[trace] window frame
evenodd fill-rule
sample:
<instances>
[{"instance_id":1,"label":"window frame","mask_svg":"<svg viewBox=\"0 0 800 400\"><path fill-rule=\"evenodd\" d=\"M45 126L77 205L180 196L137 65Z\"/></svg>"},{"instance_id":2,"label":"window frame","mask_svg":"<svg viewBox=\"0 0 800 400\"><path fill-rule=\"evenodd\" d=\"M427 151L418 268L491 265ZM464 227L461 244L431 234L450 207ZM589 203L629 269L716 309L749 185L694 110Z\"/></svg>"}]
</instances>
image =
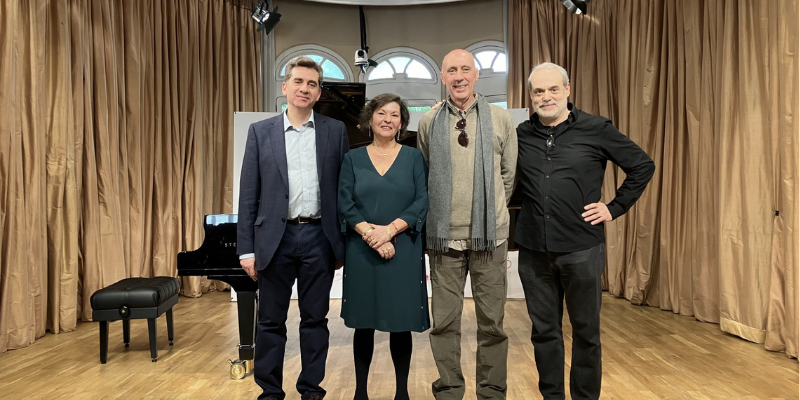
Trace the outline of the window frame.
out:
<instances>
[{"instance_id":1,"label":"window frame","mask_svg":"<svg viewBox=\"0 0 800 400\"><path fill-rule=\"evenodd\" d=\"M380 93L389 92L401 95L409 107L430 107L442 100L442 91L439 65L426 53L418 49L407 47L393 47L377 53L371 58L380 64L386 62L394 67L389 60L396 57L406 57L418 62L428 69L431 75L431 79L409 78L405 73L398 77L397 73L390 79L381 78L367 81L368 76L374 68L369 69L366 74L362 72L359 73L359 82L365 83L367 87L367 100Z\"/></svg>"},{"instance_id":2,"label":"window frame","mask_svg":"<svg viewBox=\"0 0 800 400\"><path fill-rule=\"evenodd\" d=\"M359 81L369 84L371 82L379 83L400 82L404 82L409 81L413 83L440 84L441 82L439 74L440 69L437 63L429 56L420 50L408 47L395 47L381 51L371 58L379 64L385 62L390 64L394 71L394 65L388 60L398 57L405 57L419 62L425 67L427 67L431 75L431 79L411 78L406 75L405 79L398 79L395 75L392 79L381 78L367 81L368 75L373 71L375 67L371 69L365 75L363 72L359 73Z\"/></svg>"}]
</instances>

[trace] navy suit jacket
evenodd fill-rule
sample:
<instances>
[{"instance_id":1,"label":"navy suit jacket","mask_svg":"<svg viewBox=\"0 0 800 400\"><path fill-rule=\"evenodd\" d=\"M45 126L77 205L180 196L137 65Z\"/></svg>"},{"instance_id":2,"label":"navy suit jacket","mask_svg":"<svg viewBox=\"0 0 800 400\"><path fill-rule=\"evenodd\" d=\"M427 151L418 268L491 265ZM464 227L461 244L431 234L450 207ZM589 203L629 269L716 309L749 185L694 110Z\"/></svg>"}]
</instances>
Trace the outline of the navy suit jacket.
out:
<instances>
[{"instance_id":1,"label":"navy suit jacket","mask_svg":"<svg viewBox=\"0 0 800 400\"><path fill-rule=\"evenodd\" d=\"M269 264L284 234L289 206L289 190L283 114L252 124L249 129L241 171L237 234L237 250L239 254L254 253L257 270L263 270ZM338 178L344 156L349 149L348 136L344 124L340 121L326 117L315 112L316 156L321 203L321 224L337 259L343 262L345 253L345 240L338 221Z\"/></svg>"}]
</instances>

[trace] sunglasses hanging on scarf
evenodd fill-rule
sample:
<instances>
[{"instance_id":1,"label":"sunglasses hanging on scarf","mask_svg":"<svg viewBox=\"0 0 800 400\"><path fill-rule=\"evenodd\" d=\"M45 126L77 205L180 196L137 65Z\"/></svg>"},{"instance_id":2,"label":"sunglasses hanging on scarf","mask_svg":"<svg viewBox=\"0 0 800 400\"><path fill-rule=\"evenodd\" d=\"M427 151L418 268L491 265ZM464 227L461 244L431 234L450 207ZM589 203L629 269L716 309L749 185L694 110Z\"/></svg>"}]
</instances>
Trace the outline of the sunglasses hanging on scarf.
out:
<instances>
[{"instance_id":1,"label":"sunglasses hanging on scarf","mask_svg":"<svg viewBox=\"0 0 800 400\"><path fill-rule=\"evenodd\" d=\"M460 131L457 139L459 144L460 145L465 148L469 145L469 138L465 130L466 124L466 119L462 116L460 120L456 124L455 129Z\"/></svg>"}]
</instances>

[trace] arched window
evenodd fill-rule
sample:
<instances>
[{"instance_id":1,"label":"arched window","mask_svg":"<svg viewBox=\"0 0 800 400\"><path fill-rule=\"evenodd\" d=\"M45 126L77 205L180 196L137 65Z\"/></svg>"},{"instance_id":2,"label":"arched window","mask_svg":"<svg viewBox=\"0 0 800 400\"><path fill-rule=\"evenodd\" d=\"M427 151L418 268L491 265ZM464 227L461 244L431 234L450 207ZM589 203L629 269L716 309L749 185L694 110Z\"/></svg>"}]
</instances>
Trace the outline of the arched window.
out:
<instances>
[{"instance_id":1,"label":"arched window","mask_svg":"<svg viewBox=\"0 0 800 400\"><path fill-rule=\"evenodd\" d=\"M353 78L352 70L348 67L346 61L336 53L331 50L321 46L313 45L302 45L290 48L283 52L277 59L275 64L276 66L274 77L276 83L273 95L276 101L276 111L284 111L287 106L286 96L282 95L282 85L285 75L285 69L287 64L293 59L299 56L306 56L314 60L321 65L323 72L323 84L327 81L352 82Z\"/></svg>"},{"instance_id":2,"label":"arched window","mask_svg":"<svg viewBox=\"0 0 800 400\"><path fill-rule=\"evenodd\" d=\"M479 79L475 87L475 91L485 96L488 102L502 107L507 109L507 61L503 43L498 41L482 41L467 47L466 50L471 52L475 58L477 67L479 68Z\"/></svg>"},{"instance_id":3,"label":"arched window","mask_svg":"<svg viewBox=\"0 0 800 400\"><path fill-rule=\"evenodd\" d=\"M404 47L396 47L379 52L372 58L379 64L375 67L368 69L366 74L360 73L360 81L366 83L366 95L368 99L383 93L394 93L399 95L407 102L410 111L426 111L441 99L440 79L437 64L426 54L416 49Z\"/></svg>"},{"instance_id":4,"label":"arched window","mask_svg":"<svg viewBox=\"0 0 800 400\"><path fill-rule=\"evenodd\" d=\"M420 80L429 81L433 79L433 73L418 60L404 56L395 56L383 61L369 73L367 78L369 82L375 82L381 80L393 80L397 78L408 80Z\"/></svg>"}]
</instances>

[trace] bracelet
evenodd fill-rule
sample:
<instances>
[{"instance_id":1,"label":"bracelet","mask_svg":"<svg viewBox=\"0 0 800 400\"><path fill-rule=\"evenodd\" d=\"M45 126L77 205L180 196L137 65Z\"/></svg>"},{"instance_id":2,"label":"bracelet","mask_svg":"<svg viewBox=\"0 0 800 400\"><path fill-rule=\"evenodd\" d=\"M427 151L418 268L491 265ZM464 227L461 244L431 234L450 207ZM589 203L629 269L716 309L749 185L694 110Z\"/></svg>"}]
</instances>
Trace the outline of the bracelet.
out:
<instances>
[{"instance_id":1,"label":"bracelet","mask_svg":"<svg viewBox=\"0 0 800 400\"><path fill-rule=\"evenodd\" d=\"M395 230L395 236L399 231L399 230L395 225L393 220L391 223L391 225Z\"/></svg>"},{"instance_id":2,"label":"bracelet","mask_svg":"<svg viewBox=\"0 0 800 400\"><path fill-rule=\"evenodd\" d=\"M366 239L366 235L370 233L370 232L374 230L374 228L370 226L369 228L365 230L363 236L362 234L362 239Z\"/></svg>"},{"instance_id":3,"label":"bracelet","mask_svg":"<svg viewBox=\"0 0 800 400\"><path fill-rule=\"evenodd\" d=\"M389 227L390 226L385 227L387 228L387 233L390 239L391 237L392 239L392 235L393 236Z\"/></svg>"}]
</instances>

